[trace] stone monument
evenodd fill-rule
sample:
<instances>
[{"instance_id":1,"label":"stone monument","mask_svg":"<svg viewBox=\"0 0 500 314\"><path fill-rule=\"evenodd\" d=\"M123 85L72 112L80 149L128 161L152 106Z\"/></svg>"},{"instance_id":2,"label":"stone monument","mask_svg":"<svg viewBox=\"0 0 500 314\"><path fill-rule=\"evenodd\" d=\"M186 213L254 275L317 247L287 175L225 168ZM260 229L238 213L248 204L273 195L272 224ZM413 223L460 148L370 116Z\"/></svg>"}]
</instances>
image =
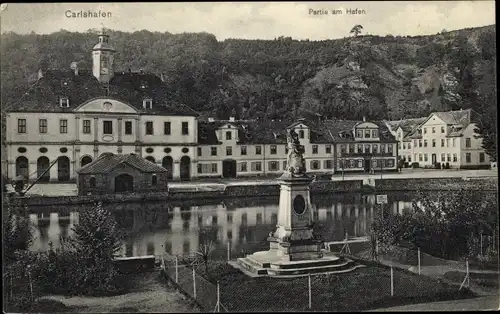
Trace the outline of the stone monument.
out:
<instances>
[{"instance_id":1,"label":"stone monument","mask_svg":"<svg viewBox=\"0 0 500 314\"><path fill-rule=\"evenodd\" d=\"M352 260L342 257L338 257L323 249L321 238L314 235L313 228L313 210L310 200L310 184L312 180L306 173L304 157L304 148L300 143L298 136L294 129L287 132L287 145L288 149L287 166L283 174L279 179L280 187L280 194L277 225L275 231L270 233L268 239L270 246L269 250L254 253L243 258L239 258L235 261L228 261L231 265L251 276L262 276L289 277L302 276L312 273L324 273L345 272L353 270L357 267Z\"/></svg>"}]
</instances>

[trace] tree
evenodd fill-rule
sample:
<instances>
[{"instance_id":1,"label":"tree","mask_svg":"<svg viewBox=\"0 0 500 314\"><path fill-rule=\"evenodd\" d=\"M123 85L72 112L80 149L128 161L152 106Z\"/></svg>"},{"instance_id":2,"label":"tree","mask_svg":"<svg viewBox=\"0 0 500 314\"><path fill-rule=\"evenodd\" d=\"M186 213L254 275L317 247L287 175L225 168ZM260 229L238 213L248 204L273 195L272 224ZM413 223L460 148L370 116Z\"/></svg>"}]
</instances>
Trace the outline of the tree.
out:
<instances>
[{"instance_id":1,"label":"tree","mask_svg":"<svg viewBox=\"0 0 500 314\"><path fill-rule=\"evenodd\" d=\"M121 290L118 280L120 277L113 260L121 249L122 234L112 213L103 208L102 204L100 201L95 207L82 210L79 214L79 223L73 227L74 236L68 240L63 246L66 256L61 253L61 257L66 259L65 265L75 267L73 270L68 269L70 277L66 279L72 281L75 292L90 294Z\"/></svg>"},{"instance_id":2,"label":"tree","mask_svg":"<svg viewBox=\"0 0 500 314\"><path fill-rule=\"evenodd\" d=\"M208 276L209 274L209 261L214 250L216 246L217 230L216 228L212 228L204 228L200 230L199 237L200 241L199 242L199 247L196 253L196 255L200 257L205 267L205 275Z\"/></svg>"},{"instance_id":3,"label":"tree","mask_svg":"<svg viewBox=\"0 0 500 314\"><path fill-rule=\"evenodd\" d=\"M358 24L359 25L355 25L351 30L350 33L355 35L353 36L356 37L362 32L363 28L363 26Z\"/></svg>"},{"instance_id":4,"label":"tree","mask_svg":"<svg viewBox=\"0 0 500 314\"><path fill-rule=\"evenodd\" d=\"M473 136L477 139L481 137L482 141L481 145L485 152L490 158L492 162L497 162L497 143L496 114L496 107L489 106L484 114L482 114L480 118L476 128L474 129L475 135Z\"/></svg>"},{"instance_id":5,"label":"tree","mask_svg":"<svg viewBox=\"0 0 500 314\"><path fill-rule=\"evenodd\" d=\"M12 262L16 260L15 253L21 250L23 251L28 250L33 240L33 235L27 211L27 208L14 208L3 199L3 240L4 257L6 262Z\"/></svg>"}]
</instances>

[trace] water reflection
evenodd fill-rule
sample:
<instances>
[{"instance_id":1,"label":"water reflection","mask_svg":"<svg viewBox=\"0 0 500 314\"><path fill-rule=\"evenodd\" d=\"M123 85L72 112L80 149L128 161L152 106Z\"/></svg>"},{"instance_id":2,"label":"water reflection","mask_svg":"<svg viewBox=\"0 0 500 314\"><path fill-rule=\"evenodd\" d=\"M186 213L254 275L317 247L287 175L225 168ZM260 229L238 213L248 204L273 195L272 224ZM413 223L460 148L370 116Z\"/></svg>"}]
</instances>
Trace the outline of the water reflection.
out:
<instances>
[{"instance_id":1,"label":"water reflection","mask_svg":"<svg viewBox=\"0 0 500 314\"><path fill-rule=\"evenodd\" d=\"M229 242L233 256L268 248L267 237L270 231L274 230L277 222L278 198L246 198L219 201L207 200L174 204L158 203L134 203L103 205L114 211L120 227L126 232L127 236L123 243L122 254L126 256L156 255L165 253L187 255L195 252L207 237L215 241L217 249L216 255L224 257ZM375 203L375 195L347 194L331 196L312 196L313 215L318 222L319 232L326 241L342 240L346 232L351 236L366 236L369 232L371 223L379 211ZM62 208L37 208L37 213L29 214L33 224L35 240L32 246L33 250L47 250L49 240L57 248L60 244L59 236L66 237L73 235L72 228L78 221L78 207L66 207ZM413 196L407 193L388 194L388 203L385 208L394 213L402 213L412 208Z\"/></svg>"}]
</instances>

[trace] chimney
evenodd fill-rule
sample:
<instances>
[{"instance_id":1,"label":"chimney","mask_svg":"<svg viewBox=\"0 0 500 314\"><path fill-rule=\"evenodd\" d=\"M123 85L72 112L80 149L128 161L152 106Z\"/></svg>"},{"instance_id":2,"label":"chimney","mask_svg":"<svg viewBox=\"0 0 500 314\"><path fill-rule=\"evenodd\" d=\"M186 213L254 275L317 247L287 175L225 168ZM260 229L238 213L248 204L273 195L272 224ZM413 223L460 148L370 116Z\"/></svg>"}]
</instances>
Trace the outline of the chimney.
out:
<instances>
[{"instance_id":1,"label":"chimney","mask_svg":"<svg viewBox=\"0 0 500 314\"><path fill-rule=\"evenodd\" d=\"M43 77L43 73L42 69L39 69L38 72L38 79L41 79Z\"/></svg>"},{"instance_id":2,"label":"chimney","mask_svg":"<svg viewBox=\"0 0 500 314\"><path fill-rule=\"evenodd\" d=\"M210 117L208 118L208 122L213 122L216 120L214 118Z\"/></svg>"},{"instance_id":3,"label":"chimney","mask_svg":"<svg viewBox=\"0 0 500 314\"><path fill-rule=\"evenodd\" d=\"M229 121L232 122L236 121L235 120L235 117L229 117Z\"/></svg>"}]
</instances>

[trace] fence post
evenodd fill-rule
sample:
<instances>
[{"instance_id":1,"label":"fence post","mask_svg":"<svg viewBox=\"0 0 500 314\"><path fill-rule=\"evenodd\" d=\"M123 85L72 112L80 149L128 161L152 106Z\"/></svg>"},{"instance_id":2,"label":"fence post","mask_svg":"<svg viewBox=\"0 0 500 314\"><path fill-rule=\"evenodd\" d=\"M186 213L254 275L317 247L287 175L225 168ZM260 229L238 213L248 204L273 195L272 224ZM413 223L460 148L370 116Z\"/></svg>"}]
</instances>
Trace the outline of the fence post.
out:
<instances>
[{"instance_id":1,"label":"fence post","mask_svg":"<svg viewBox=\"0 0 500 314\"><path fill-rule=\"evenodd\" d=\"M13 276L11 272L10 277L10 300L12 300L13 296Z\"/></svg>"},{"instance_id":2,"label":"fence post","mask_svg":"<svg viewBox=\"0 0 500 314\"><path fill-rule=\"evenodd\" d=\"M470 283L469 268L469 262L467 258L466 261L466 269L467 283L467 287L470 288Z\"/></svg>"},{"instance_id":3,"label":"fence post","mask_svg":"<svg viewBox=\"0 0 500 314\"><path fill-rule=\"evenodd\" d=\"M231 258L231 252L230 248L231 250L230 245L231 243L228 239L227 250L227 258L229 262Z\"/></svg>"},{"instance_id":4,"label":"fence post","mask_svg":"<svg viewBox=\"0 0 500 314\"><path fill-rule=\"evenodd\" d=\"M391 296L394 296L394 281L393 266L391 266Z\"/></svg>"},{"instance_id":5,"label":"fence post","mask_svg":"<svg viewBox=\"0 0 500 314\"><path fill-rule=\"evenodd\" d=\"M34 300L33 293L33 288L31 278L30 272L28 269L28 276L30 288L30 293L32 302Z\"/></svg>"},{"instance_id":6,"label":"fence post","mask_svg":"<svg viewBox=\"0 0 500 314\"><path fill-rule=\"evenodd\" d=\"M175 282L178 283L178 257L176 254L175 261Z\"/></svg>"},{"instance_id":7,"label":"fence post","mask_svg":"<svg viewBox=\"0 0 500 314\"><path fill-rule=\"evenodd\" d=\"M483 235L481 232L480 237L480 256L483 256Z\"/></svg>"},{"instance_id":8,"label":"fence post","mask_svg":"<svg viewBox=\"0 0 500 314\"><path fill-rule=\"evenodd\" d=\"M309 274L308 277L308 289L309 305L309 309L312 309L312 302L311 285L311 274Z\"/></svg>"},{"instance_id":9,"label":"fence post","mask_svg":"<svg viewBox=\"0 0 500 314\"><path fill-rule=\"evenodd\" d=\"M418 248L418 273L420 276L421 272L421 257L420 248Z\"/></svg>"},{"instance_id":10,"label":"fence post","mask_svg":"<svg viewBox=\"0 0 500 314\"><path fill-rule=\"evenodd\" d=\"M192 271L193 281L193 296L195 300L197 298L196 289L196 275L194 267Z\"/></svg>"},{"instance_id":11,"label":"fence post","mask_svg":"<svg viewBox=\"0 0 500 314\"><path fill-rule=\"evenodd\" d=\"M220 310L220 294L219 281L217 281L217 295L216 312L218 312L219 314Z\"/></svg>"}]
</instances>

